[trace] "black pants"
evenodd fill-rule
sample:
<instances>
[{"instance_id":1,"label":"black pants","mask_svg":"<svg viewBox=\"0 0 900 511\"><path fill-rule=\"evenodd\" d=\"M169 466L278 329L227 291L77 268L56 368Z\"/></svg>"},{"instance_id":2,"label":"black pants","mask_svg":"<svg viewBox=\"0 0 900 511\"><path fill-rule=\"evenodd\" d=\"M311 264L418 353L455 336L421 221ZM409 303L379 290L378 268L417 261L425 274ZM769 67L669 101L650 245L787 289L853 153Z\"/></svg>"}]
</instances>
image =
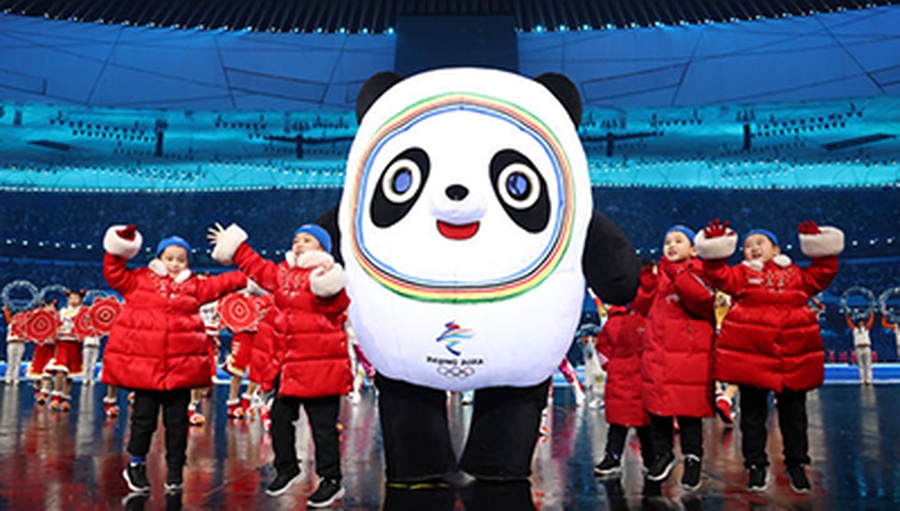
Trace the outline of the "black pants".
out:
<instances>
[{"instance_id":1,"label":"black pants","mask_svg":"<svg viewBox=\"0 0 900 511\"><path fill-rule=\"evenodd\" d=\"M615 424L608 424L606 452L617 458L621 458L623 453L628 432L628 427L623 425ZM635 428L636 433L640 441L641 451L644 466L649 468L653 458L653 448L651 430L650 426L644 426Z\"/></svg>"},{"instance_id":2,"label":"black pants","mask_svg":"<svg viewBox=\"0 0 900 511\"><path fill-rule=\"evenodd\" d=\"M411 482L444 476L455 471L457 466L448 428L446 391L428 388L378 375L374 379L379 391L379 409L384 446L387 477L390 482ZM467 442L458 467L479 479L488 480L519 480L529 477L532 454L538 438L542 411L545 407L550 379L530 387L497 387L476 390L474 398L474 409Z\"/></svg>"},{"instance_id":3,"label":"black pants","mask_svg":"<svg viewBox=\"0 0 900 511\"><path fill-rule=\"evenodd\" d=\"M680 416L675 419L678 421L681 450L683 455L694 455L701 459L703 458L702 437L702 419L695 417L686 417ZM651 436L654 455L660 456L666 453L671 453L673 449L673 418L649 414L651 425Z\"/></svg>"},{"instance_id":4,"label":"black pants","mask_svg":"<svg viewBox=\"0 0 900 511\"><path fill-rule=\"evenodd\" d=\"M297 469L296 436L295 422L299 419L299 407L303 406L309 420L313 438L315 455L316 473L323 478L341 479L339 436L337 429L337 423L340 407L340 396L331 396L319 398L301 398L286 396L280 396L275 399L270 413L272 443L275 456L274 466L279 475Z\"/></svg>"},{"instance_id":5,"label":"black pants","mask_svg":"<svg viewBox=\"0 0 900 511\"><path fill-rule=\"evenodd\" d=\"M768 399L770 390L747 386L740 386L740 395L742 446L745 466L769 466L766 452L767 436L766 424L769 410ZM776 406L778 413L778 421L783 440L783 452L786 466L794 465L809 464L807 431L808 425L806 411L806 391L794 391L786 389L780 393L776 393Z\"/></svg>"},{"instance_id":6,"label":"black pants","mask_svg":"<svg viewBox=\"0 0 900 511\"><path fill-rule=\"evenodd\" d=\"M168 391L136 390L131 417L131 433L127 449L131 455L145 457L149 451L153 435L157 427L160 407L162 409L165 432L166 459L169 470L178 470L185 465L188 431L188 407L190 400L190 389L178 389Z\"/></svg>"}]
</instances>

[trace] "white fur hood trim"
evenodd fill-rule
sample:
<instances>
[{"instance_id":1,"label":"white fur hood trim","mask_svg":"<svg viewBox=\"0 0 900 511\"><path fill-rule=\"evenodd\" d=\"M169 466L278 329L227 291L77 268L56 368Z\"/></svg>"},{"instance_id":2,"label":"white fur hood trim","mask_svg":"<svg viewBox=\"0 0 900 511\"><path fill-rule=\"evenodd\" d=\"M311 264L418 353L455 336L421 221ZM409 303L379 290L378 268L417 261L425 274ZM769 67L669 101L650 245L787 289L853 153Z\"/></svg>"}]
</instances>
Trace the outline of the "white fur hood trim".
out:
<instances>
[{"instance_id":1,"label":"white fur hood trim","mask_svg":"<svg viewBox=\"0 0 900 511\"><path fill-rule=\"evenodd\" d=\"M844 245L844 235L843 231L835 227L829 226L820 226L821 234L800 234L799 239L801 250L807 257L823 257L839 255L843 251Z\"/></svg>"},{"instance_id":2,"label":"white fur hood trim","mask_svg":"<svg viewBox=\"0 0 900 511\"><path fill-rule=\"evenodd\" d=\"M785 254L778 254L771 260L773 264L781 268L786 268L792 264L792 259ZM759 260L746 260L741 263L755 271L762 271L765 265Z\"/></svg>"},{"instance_id":3,"label":"white fur hood trim","mask_svg":"<svg viewBox=\"0 0 900 511\"><path fill-rule=\"evenodd\" d=\"M733 230L728 228L725 236L711 238L707 238L704 231L700 230L695 237L694 244L698 254L701 258L709 260L722 259L728 258L735 252L737 245L738 237Z\"/></svg>"},{"instance_id":4,"label":"white fur hood trim","mask_svg":"<svg viewBox=\"0 0 900 511\"><path fill-rule=\"evenodd\" d=\"M130 241L124 239L118 235L116 231L124 229L127 225L113 225L106 230L103 241L104 250L110 254L130 259L134 257L140 250L143 241L141 233L138 231L135 232L135 239Z\"/></svg>"},{"instance_id":5,"label":"white fur hood trim","mask_svg":"<svg viewBox=\"0 0 900 511\"><path fill-rule=\"evenodd\" d=\"M294 254L292 250L287 250L285 253L285 260L290 268L298 267L303 268L309 268L320 265L334 262L333 258L329 253L322 251L315 251L302 253L299 257Z\"/></svg>"},{"instance_id":6,"label":"white fur hood trim","mask_svg":"<svg viewBox=\"0 0 900 511\"><path fill-rule=\"evenodd\" d=\"M326 272L318 267L325 264L335 263L333 257L328 253L321 251L306 252L297 257L289 250L285 255L289 267L310 268L315 268L310 275L310 290L318 297L330 297L340 292L346 285L346 274L340 265L334 264L330 270Z\"/></svg>"},{"instance_id":7,"label":"white fur hood trim","mask_svg":"<svg viewBox=\"0 0 900 511\"><path fill-rule=\"evenodd\" d=\"M248 239L248 234L236 224L232 223L225 230L220 237L212 252L212 257L217 261L226 266L231 265L235 254L240 245Z\"/></svg>"},{"instance_id":8,"label":"white fur hood trim","mask_svg":"<svg viewBox=\"0 0 900 511\"><path fill-rule=\"evenodd\" d=\"M149 269L155 273L158 277L165 277L169 274L164 264L160 259L156 258L149 262L148 264ZM175 277L172 279L177 283L182 283L188 280L192 273L190 269L184 269Z\"/></svg>"},{"instance_id":9,"label":"white fur hood trim","mask_svg":"<svg viewBox=\"0 0 900 511\"><path fill-rule=\"evenodd\" d=\"M777 254L772 260L772 262L781 268L786 268L792 264L791 258L785 254Z\"/></svg>"},{"instance_id":10,"label":"white fur hood trim","mask_svg":"<svg viewBox=\"0 0 900 511\"><path fill-rule=\"evenodd\" d=\"M335 295L341 291L346 285L347 279L346 274L343 269L339 264L334 264L330 270L326 272L320 268L313 270L310 276L310 286L311 290L316 296L323 297L330 297Z\"/></svg>"}]
</instances>

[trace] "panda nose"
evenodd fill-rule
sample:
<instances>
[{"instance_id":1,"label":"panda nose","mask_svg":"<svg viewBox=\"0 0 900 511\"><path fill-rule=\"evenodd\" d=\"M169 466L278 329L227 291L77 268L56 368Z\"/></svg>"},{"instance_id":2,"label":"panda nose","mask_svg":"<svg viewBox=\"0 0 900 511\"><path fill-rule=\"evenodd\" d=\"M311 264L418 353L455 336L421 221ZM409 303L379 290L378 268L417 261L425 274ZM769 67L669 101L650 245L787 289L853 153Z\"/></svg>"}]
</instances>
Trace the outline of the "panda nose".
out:
<instances>
[{"instance_id":1,"label":"panda nose","mask_svg":"<svg viewBox=\"0 0 900 511\"><path fill-rule=\"evenodd\" d=\"M448 198L454 201L461 201L468 195L469 191L466 187L461 185L455 184L448 187L445 191Z\"/></svg>"}]
</instances>

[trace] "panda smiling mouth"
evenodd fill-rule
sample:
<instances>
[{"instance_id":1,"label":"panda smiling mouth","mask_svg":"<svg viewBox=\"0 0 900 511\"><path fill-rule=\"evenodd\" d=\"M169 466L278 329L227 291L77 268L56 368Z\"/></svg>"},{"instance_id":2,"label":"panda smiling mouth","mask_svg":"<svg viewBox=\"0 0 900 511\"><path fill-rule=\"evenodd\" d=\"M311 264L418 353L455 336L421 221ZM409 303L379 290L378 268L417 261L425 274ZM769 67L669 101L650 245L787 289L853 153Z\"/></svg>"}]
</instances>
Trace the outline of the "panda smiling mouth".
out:
<instances>
[{"instance_id":1,"label":"panda smiling mouth","mask_svg":"<svg viewBox=\"0 0 900 511\"><path fill-rule=\"evenodd\" d=\"M456 225L438 220L437 225L439 232L445 237L450 239L459 240L469 239L477 233L480 224L478 221L462 225Z\"/></svg>"}]
</instances>

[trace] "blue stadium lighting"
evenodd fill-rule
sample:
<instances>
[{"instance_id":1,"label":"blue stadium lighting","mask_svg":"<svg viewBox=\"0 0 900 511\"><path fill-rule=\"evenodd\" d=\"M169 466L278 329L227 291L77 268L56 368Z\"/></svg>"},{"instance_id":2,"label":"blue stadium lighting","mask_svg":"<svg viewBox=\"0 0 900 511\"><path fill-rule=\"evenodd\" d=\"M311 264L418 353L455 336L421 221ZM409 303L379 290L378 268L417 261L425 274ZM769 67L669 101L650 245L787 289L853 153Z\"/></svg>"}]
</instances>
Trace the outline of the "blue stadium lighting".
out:
<instances>
[{"instance_id":1,"label":"blue stadium lighting","mask_svg":"<svg viewBox=\"0 0 900 511\"><path fill-rule=\"evenodd\" d=\"M386 33L391 35L394 34L394 29L393 27L389 27L386 29Z\"/></svg>"},{"instance_id":2,"label":"blue stadium lighting","mask_svg":"<svg viewBox=\"0 0 900 511\"><path fill-rule=\"evenodd\" d=\"M536 25L534 31L538 33L543 33L544 31L544 27L541 25Z\"/></svg>"}]
</instances>

